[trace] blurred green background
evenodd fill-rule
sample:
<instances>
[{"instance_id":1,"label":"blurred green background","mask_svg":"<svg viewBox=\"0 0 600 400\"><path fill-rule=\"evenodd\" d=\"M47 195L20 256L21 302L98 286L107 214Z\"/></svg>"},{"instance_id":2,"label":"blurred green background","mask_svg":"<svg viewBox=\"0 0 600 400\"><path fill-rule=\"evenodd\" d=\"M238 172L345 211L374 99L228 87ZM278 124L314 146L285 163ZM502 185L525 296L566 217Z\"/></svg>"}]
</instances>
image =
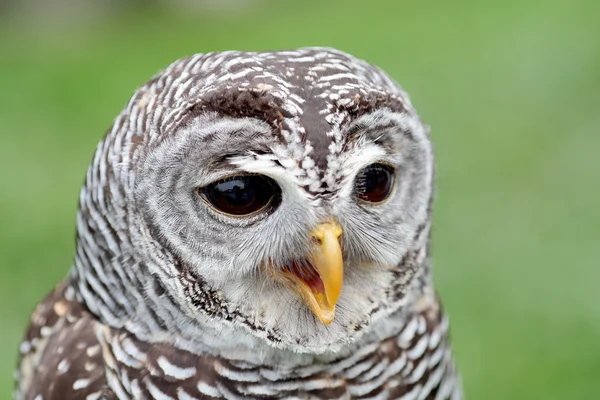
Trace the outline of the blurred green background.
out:
<instances>
[{"instance_id":1,"label":"blurred green background","mask_svg":"<svg viewBox=\"0 0 600 400\"><path fill-rule=\"evenodd\" d=\"M10 398L17 347L30 313L36 302L66 274L72 259L75 213L79 188L96 144L136 87L177 58L194 53L228 49L261 50L316 45L337 47L380 66L405 87L425 121L431 125L438 161L434 254L437 284L451 317L454 346L468 399L600 399L600 33L600 4L597 0L484 2L475 0L450 1L252 1L244 0L124 2L27 0L0 3L0 399Z\"/></svg>"}]
</instances>

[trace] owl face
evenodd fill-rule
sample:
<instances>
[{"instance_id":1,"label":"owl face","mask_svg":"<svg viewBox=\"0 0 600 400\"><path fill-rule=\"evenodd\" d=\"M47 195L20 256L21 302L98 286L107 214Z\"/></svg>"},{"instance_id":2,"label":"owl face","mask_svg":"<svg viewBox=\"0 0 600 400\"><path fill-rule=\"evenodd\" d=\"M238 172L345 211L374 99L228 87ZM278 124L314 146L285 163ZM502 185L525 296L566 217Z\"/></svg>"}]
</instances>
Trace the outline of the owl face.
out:
<instances>
[{"instance_id":1,"label":"owl face","mask_svg":"<svg viewBox=\"0 0 600 400\"><path fill-rule=\"evenodd\" d=\"M188 321L215 321L245 330L275 345L301 352L320 352L335 344L352 342L371 326L401 307L418 265L410 260L424 256L432 191L433 157L426 131L402 91L380 71L340 52L305 50L312 61L309 66L282 53L277 59L244 53L245 61L230 62L228 76L238 76L234 81L209 75L199 78L182 67L170 67L191 81L184 96L172 96L170 110L153 104L164 92L159 83L152 86L136 100L175 118L148 125L151 135L138 150L140 156L135 166L131 212L139 222L130 234L153 242L152 251L140 244L135 254L162 280L170 299L180 303ZM310 82L304 77L321 74ZM209 86L222 79L220 87Z\"/></svg>"}]
</instances>

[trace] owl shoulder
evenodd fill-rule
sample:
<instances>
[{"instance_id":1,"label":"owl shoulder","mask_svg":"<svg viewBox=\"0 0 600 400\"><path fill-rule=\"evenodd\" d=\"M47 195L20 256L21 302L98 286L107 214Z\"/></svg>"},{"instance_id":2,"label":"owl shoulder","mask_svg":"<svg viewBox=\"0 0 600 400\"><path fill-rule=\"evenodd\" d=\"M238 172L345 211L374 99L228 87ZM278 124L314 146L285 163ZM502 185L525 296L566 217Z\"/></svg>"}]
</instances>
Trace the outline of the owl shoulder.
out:
<instances>
[{"instance_id":1,"label":"owl shoulder","mask_svg":"<svg viewBox=\"0 0 600 400\"><path fill-rule=\"evenodd\" d=\"M36 308L32 314L24 341L20 344L19 366L16 374L17 384L15 397L17 400L26 399L63 400L87 398L111 400L116 398L106 385L105 370L100 345L95 333L95 326L99 322L76 300L73 288L65 281L56 286Z\"/></svg>"}]
</instances>

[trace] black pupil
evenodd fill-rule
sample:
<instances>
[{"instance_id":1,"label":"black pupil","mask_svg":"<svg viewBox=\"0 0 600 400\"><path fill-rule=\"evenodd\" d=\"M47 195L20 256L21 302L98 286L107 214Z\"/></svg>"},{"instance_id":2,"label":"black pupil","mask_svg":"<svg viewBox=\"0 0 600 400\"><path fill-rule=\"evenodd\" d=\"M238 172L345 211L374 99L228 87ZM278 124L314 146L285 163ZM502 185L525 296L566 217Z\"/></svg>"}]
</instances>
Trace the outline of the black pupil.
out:
<instances>
[{"instance_id":1,"label":"black pupil","mask_svg":"<svg viewBox=\"0 0 600 400\"><path fill-rule=\"evenodd\" d=\"M362 200L367 202L376 203L383 201L388 197L393 187L394 181L394 171L391 166L383 164L373 164L363 169L359 174L356 183L356 188L357 196Z\"/></svg>"},{"instance_id":2,"label":"black pupil","mask_svg":"<svg viewBox=\"0 0 600 400\"><path fill-rule=\"evenodd\" d=\"M221 212L234 215L248 215L260 210L267 206L278 193L278 186L269 178L259 175L249 175L247 176L235 176L214 183L202 188L198 189L200 196Z\"/></svg>"}]
</instances>

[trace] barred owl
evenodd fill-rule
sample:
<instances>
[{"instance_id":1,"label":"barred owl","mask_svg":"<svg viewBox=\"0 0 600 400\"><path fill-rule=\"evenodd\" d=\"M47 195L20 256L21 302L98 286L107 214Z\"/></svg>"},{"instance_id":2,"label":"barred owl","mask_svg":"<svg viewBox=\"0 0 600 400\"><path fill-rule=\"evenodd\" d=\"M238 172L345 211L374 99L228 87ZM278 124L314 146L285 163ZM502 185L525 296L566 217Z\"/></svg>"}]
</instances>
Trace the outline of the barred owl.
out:
<instances>
[{"instance_id":1,"label":"barred owl","mask_svg":"<svg viewBox=\"0 0 600 400\"><path fill-rule=\"evenodd\" d=\"M256 53L231 51L196 55L176 61L137 90L96 149L79 198L76 249L71 273L35 308L20 354L16 398L41 400L98 399L330 399L461 399L461 387L448 340L448 322L433 286L429 246L431 228L434 160L429 134L403 90L381 70L340 51L323 48L303 48L298 50Z\"/></svg>"}]
</instances>

